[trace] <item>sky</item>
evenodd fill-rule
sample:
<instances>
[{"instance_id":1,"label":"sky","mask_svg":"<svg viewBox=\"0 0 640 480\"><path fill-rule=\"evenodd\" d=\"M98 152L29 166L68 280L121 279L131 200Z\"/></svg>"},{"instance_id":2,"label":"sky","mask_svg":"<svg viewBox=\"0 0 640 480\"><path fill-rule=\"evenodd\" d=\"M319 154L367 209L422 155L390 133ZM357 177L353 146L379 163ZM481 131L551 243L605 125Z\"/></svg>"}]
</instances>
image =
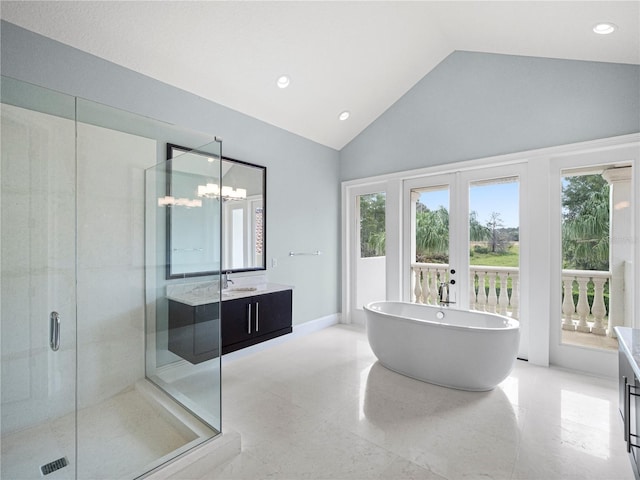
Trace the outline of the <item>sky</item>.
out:
<instances>
[{"instance_id":1,"label":"sky","mask_svg":"<svg viewBox=\"0 0 640 480\"><path fill-rule=\"evenodd\" d=\"M499 213L504 227L518 227L518 213L519 207L518 182L512 182L508 183L498 183L483 185L472 186L469 193L470 211L476 211L478 220L481 224L485 225L489 219L492 212ZM419 201L431 209L437 209L442 205L448 209L449 205L448 190L438 190L422 192Z\"/></svg>"}]
</instances>

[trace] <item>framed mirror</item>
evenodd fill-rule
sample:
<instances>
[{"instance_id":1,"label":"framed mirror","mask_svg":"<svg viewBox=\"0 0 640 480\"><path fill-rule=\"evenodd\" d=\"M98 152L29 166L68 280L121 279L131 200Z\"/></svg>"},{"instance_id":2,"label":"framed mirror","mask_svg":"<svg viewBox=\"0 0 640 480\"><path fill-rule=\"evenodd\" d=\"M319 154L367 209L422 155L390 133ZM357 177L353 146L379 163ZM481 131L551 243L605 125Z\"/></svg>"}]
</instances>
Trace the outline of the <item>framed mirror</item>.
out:
<instances>
[{"instance_id":1,"label":"framed mirror","mask_svg":"<svg viewBox=\"0 0 640 480\"><path fill-rule=\"evenodd\" d=\"M167 160L180 158L180 164L168 161L167 182L167 196L182 196L203 199L202 208L167 208L166 241L166 278L170 279L218 274L222 264L222 272L237 272L266 270L266 167L222 156L219 168L211 154L172 144L167 144ZM210 171L215 164L217 175ZM222 257L218 258L220 241Z\"/></svg>"}]
</instances>

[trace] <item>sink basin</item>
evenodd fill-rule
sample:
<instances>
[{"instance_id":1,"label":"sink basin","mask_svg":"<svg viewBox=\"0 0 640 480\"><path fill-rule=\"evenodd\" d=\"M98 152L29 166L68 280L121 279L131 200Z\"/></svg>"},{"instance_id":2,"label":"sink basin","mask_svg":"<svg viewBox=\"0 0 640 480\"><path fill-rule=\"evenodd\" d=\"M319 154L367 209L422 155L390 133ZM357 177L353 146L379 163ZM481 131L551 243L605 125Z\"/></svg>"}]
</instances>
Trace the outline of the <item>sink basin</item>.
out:
<instances>
[{"instance_id":1,"label":"sink basin","mask_svg":"<svg viewBox=\"0 0 640 480\"><path fill-rule=\"evenodd\" d=\"M257 287L234 287L222 290L222 295L230 296L231 295L244 293L248 292L252 292L257 290Z\"/></svg>"}]
</instances>

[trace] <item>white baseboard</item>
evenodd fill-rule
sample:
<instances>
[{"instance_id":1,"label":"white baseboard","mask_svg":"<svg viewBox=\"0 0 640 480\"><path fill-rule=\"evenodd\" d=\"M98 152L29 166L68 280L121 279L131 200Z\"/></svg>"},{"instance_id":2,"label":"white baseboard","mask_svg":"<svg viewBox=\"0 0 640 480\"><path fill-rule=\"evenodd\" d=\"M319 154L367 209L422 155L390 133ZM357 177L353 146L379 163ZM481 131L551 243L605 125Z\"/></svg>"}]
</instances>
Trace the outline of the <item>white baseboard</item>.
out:
<instances>
[{"instance_id":1,"label":"white baseboard","mask_svg":"<svg viewBox=\"0 0 640 480\"><path fill-rule=\"evenodd\" d=\"M336 313L331 315L330 315L306 322L300 325L294 325L292 335L297 336L306 335L329 327L337 324L341 322L341 313Z\"/></svg>"},{"instance_id":2,"label":"white baseboard","mask_svg":"<svg viewBox=\"0 0 640 480\"><path fill-rule=\"evenodd\" d=\"M299 337L313 333L336 324L341 323L341 313L333 314L309 321L299 325L294 325L292 333L263 342L222 356L222 366L226 363L264 350ZM156 375L164 381L169 383L190 374L211 369L215 359L210 362L204 362L198 365L194 365L184 360L180 360L156 369Z\"/></svg>"},{"instance_id":3,"label":"white baseboard","mask_svg":"<svg viewBox=\"0 0 640 480\"><path fill-rule=\"evenodd\" d=\"M307 335L331 326L340 323L341 313L336 313L300 324L301 325L294 325L292 333L287 335L282 336L248 347L226 354L222 356L222 365L261 351L263 351L272 347L295 339L302 336Z\"/></svg>"}]
</instances>

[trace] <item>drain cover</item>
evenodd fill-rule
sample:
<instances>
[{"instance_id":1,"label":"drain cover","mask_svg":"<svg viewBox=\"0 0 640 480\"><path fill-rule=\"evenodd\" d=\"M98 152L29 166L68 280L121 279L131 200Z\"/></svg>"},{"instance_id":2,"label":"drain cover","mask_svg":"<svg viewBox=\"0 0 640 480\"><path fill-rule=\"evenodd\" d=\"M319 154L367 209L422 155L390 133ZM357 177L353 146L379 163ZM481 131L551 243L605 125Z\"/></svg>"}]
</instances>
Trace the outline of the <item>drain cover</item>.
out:
<instances>
[{"instance_id":1,"label":"drain cover","mask_svg":"<svg viewBox=\"0 0 640 480\"><path fill-rule=\"evenodd\" d=\"M53 461L40 467L41 472L43 476L50 474L58 470L67 466L68 465L68 461L66 457L61 458Z\"/></svg>"}]
</instances>

